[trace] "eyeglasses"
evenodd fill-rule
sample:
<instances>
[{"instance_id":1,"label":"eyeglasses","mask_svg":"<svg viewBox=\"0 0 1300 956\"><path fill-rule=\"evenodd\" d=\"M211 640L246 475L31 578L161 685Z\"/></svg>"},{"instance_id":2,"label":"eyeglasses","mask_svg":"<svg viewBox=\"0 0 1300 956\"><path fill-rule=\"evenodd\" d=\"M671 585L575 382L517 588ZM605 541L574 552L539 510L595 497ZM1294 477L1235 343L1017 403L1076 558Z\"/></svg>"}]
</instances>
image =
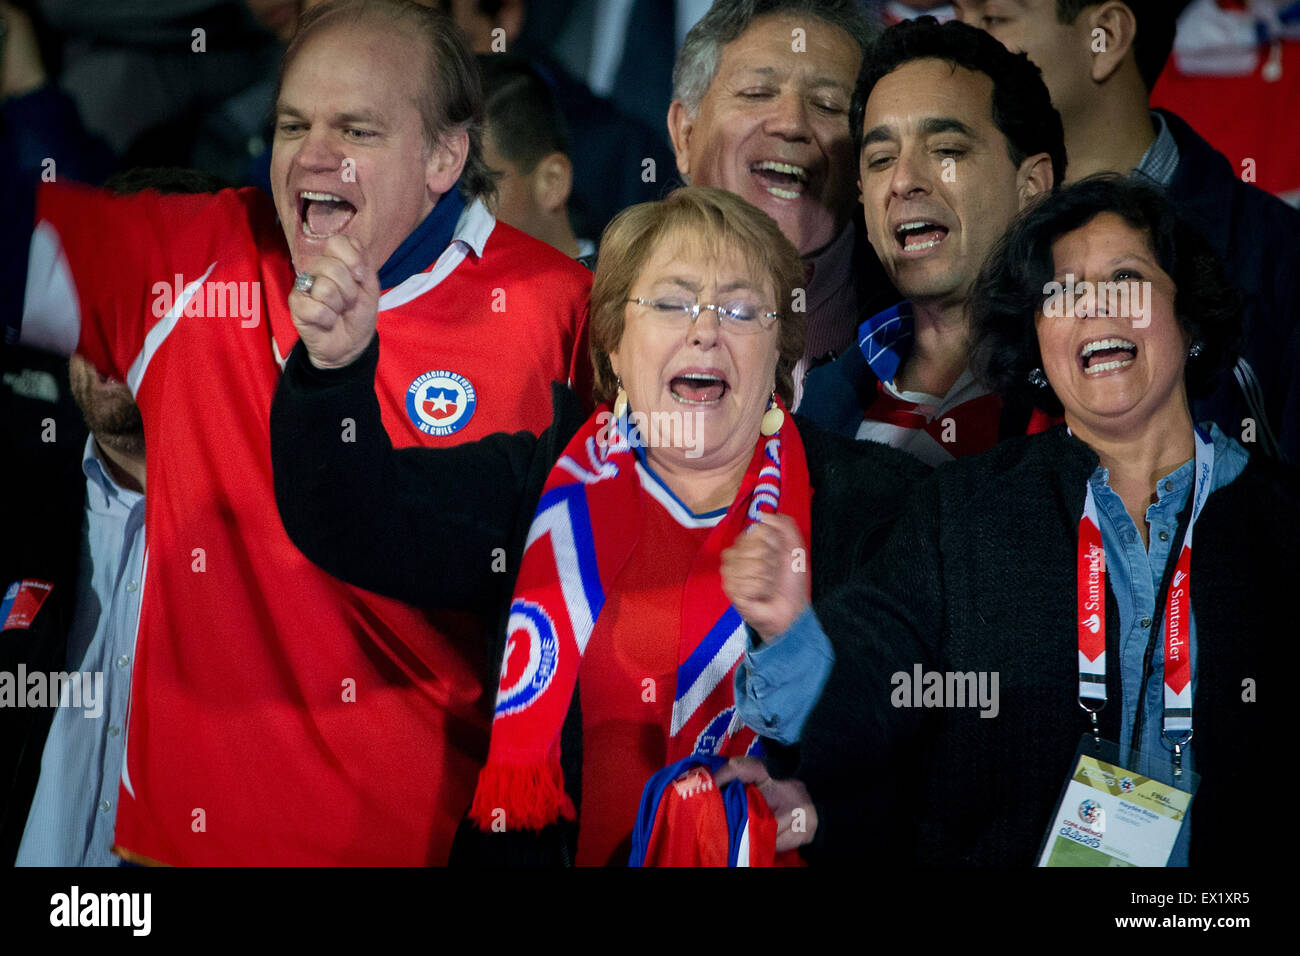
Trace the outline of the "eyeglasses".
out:
<instances>
[{"instance_id":1,"label":"eyeglasses","mask_svg":"<svg viewBox=\"0 0 1300 956\"><path fill-rule=\"evenodd\" d=\"M770 329L781 313L775 312L762 312L758 306L742 300L731 301L720 305L688 302L673 299L657 300L636 297L625 300L646 307L654 318L664 325L679 329L693 325L702 310L713 311L717 316L721 327L737 333L753 333Z\"/></svg>"}]
</instances>

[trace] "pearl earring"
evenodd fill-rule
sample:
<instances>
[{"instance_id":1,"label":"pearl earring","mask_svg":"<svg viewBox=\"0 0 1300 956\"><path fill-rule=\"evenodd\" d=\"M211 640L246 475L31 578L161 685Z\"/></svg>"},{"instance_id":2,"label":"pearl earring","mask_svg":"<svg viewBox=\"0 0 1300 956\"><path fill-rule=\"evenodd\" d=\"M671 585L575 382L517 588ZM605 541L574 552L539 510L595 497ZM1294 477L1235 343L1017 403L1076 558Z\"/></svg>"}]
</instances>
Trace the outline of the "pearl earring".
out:
<instances>
[{"instance_id":1,"label":"pearl earring","mask_svg":"<svg viewBox=\"0 0 1300 956\"><path fill-rule=\"evenodd\" d=\"M769 437L775 435L780 430L784 423L785 416L783 411L776 402L774 390L767 409L762 417L760 427L761 435Z\"/></svg>"},{"instance_id":2,"label":"pearl earring","mask_svg":"<svg viewBox=\"0 0 1300 956\"><path fill-rule=\"evenodd\" d=\"M621 376L616 378L618 388L613 405L613 413L616 419L621 419L626 415L628 407L628 397L621 381Z\"/></svg>"}]
</instances>

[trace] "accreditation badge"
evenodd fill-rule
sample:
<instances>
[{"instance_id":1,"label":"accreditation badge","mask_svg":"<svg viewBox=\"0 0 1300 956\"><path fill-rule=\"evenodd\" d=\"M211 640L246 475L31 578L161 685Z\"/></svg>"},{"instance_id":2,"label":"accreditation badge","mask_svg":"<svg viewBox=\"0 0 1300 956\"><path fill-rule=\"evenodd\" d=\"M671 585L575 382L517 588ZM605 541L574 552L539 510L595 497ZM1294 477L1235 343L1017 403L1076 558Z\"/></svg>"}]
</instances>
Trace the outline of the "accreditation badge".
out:
<instances>
[{"instance_id":1,"label":"accreditation badge","mask_svg":"<svg viewBox=\"0 0 1300 956\"><path fill-rule=\"evenodd\" d=\"M1071 771L1042 846L1037 865L1050 867L1165 866L1187 817L1200 776L1188 770L1175 774L1171 763L1132 754L1143 773L1126 769L1118 760L1119 747L1110 741L1095 741L1091 734L1084 734L1073 758Z\"/></svg>"}]
</instances>

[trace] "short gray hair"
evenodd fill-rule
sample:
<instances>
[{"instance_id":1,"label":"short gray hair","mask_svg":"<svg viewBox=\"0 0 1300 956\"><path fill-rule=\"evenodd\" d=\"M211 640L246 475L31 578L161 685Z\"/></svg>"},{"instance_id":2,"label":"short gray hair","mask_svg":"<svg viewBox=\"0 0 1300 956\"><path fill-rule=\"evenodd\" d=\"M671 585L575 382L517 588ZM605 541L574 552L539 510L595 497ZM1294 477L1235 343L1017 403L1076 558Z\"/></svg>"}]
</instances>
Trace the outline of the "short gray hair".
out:
<instances>
[{"instance_id":1,"label":"short gray hair","mask_svg":"<svg viewBox=\"0 0 1300 956\"><path fill-rule=\"evenodd\" d=\"M867 48L874 38L875 31L854 0L716 0L705 15L692 27L677 55L673 72L673 97L682 102L689 115L695 115L716 74L721 56L721 49L744 33L756 19L773 14L809 15L844 31L856 42L865 57Z\"/></svg>"}]
</instances>

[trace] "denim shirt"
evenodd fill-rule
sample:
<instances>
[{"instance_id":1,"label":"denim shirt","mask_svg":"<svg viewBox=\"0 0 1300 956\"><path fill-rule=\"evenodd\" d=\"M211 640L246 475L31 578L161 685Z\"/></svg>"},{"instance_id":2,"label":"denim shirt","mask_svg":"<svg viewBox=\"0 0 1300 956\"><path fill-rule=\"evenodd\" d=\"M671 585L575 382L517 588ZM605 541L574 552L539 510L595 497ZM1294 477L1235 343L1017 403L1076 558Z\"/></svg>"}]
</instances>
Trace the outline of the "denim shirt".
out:
<instances>
[{"instance_id":1,"label":"denim shirt","mask_svg":"<svg viewBox=\"0 0 1300 956\"><path fill-rule=\"evenodd\" d=\"M83 464L87 487L76 604L67 642L66 669L102 675L100 713L74 707L57 707L43 751L40 774L15 866L119 866L120 860L111 853L126 738L126 718L143 580L145 498L142 494L120 487L97 457L93 436L88 438Z\"/></svg>"},{"instance_id":2,"label":"denim shirt","mask_svg":"<svg viewBox=\"0 0 1300 956\"><path fill-rule=\"evenodd\" d=\"M798 742L804 725L834 667L834 651L810 606L797 618L786 632L764 647L750 627L746 628L749 638L747 651L734 675L734 691L737 713L746 725L763 736L788 746Z\"/></svg>"},{"instance_id":3,"label":"denim shirt","mask_svg":"<svg viewBox=\"0 0 1300 956\"><path fill-rule=\"evenodd\" d=\"M1119 609L1120 640L1121 700L1106 704L1121 707L1120 760L1130 769L1143 773L1149 759L1166 766L1171 751L1162 734L1164 684L1163 667L1164 637L1163 596L1158 592L1168 563L1182 548L1182 538L1177 536L1179 518L1187 505L1196 465L1189 461L1156 482L1157 501L1148 507L1149 545L1144 548L1137 528L1118 494L1108 485L1108 470L1099 466L1090 479L1096 503L1110 587ZM1214 444L1215 462L1210 483L1211 494L1236 479L1246 465L1247 452L1212 423L1207 427ZM1186 866L1190 817L1181 830L1168 865ZM1190 614L1189 645L1193 701L1197 678L1197 631L1194 611ZM1139 706L1144 714L1138 755L1132 753L1131 744ZM1150 676L1143 689L1143 665L1149 643L1154 640ZM1194 739L1184 750L1183 767L1194 771ZM1193 714L1193 729L1197 718L1212 719L1212 715Z\"/></svg>"},{"instance_id":4,"label":"denim shirt","mask_svg":"<svg viewBox=\"0 0 1300 956\"><path fill-rule=\"evenodd\" d=\"M1118 495L1108 486L1108 471L1099 466L1090 478L1096 501L1110 587L1118 602L1122 701L1110 701L1107 706L1121 706L1121 758L1141 763L1131 752L1130 745L1139 705L1143 708L1143 729L1139 750L1167 763L1169 750L1162 740L1163 698L1163 618L1157 619L1156 601L1167 562L1181 548L1182 538L1175 539L1180 515L1187 504L1195 466L1191 460L1157 482L1157 500L1145 514L1150 527L1150 546L1144 549L1137 529ZM833 667L835 652L810 607L774 642L762 647L750 647L735 675L736 709L748 727L785 745L796 743ZM1210 434L1216 452L1210 494L1237 479L1249 458L1243 447L1213 424L1201 426ZM1168 860L1171 866L1186 866L1190 815ZM1157 642L1152 657L1152 674L1141 696L1143 663L1152 628ZM1196 626L1194 612L1188 629L1193 692L1195 700L1196 663ZM1192 744L1184 749L1184 766L1192 770ZM1213 715L1193 715L1193 719L1213 719Z\"/></svg>"}]
</instances>

